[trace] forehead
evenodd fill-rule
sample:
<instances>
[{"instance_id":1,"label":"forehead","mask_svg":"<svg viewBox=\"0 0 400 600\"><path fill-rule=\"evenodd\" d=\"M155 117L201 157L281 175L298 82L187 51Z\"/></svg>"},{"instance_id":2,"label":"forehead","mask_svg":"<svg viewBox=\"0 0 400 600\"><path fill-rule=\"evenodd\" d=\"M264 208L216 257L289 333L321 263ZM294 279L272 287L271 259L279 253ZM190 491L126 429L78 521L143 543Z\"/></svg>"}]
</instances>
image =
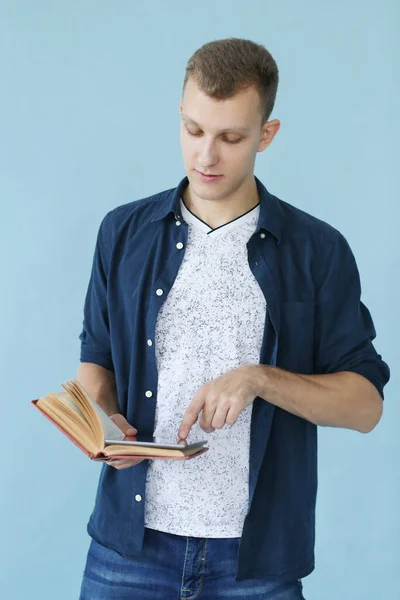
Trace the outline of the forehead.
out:
<instances>
[{"instance_id":1,"label":"forehead","mask_svg":"<svg viewBox=\"0 0 400 600\"><path fill-rule=\"evenodd\" d=\"M261 114L260 109L260 100L258 92L253 86L239 92L232 97L227 99L221 100L210 97L199 88L194 81L189 79L185 88L182 100L182 107L181 116L183 121L202 127L206 126L219 131L235 130L241 132L259 124Z\"/></svg>"}]
</instances>

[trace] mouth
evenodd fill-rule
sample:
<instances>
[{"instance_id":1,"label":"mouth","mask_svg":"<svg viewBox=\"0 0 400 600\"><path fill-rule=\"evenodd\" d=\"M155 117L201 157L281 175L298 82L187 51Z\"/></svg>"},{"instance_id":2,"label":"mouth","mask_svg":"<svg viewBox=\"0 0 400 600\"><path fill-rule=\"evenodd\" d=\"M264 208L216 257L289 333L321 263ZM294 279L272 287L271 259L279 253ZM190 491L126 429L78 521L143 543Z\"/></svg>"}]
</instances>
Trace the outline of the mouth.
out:
<instances>
[{"instance_id":1,"label":"mouth","mask_svg":"<svg viewBox=\"0 0 400 600\"><path fill-rule=\"evenodd\" d=\"M209 175L197 170L195 170L201 180L206 182L210 182L218 180L224 176L220 175Z\"/></svg>"}]
</instances>

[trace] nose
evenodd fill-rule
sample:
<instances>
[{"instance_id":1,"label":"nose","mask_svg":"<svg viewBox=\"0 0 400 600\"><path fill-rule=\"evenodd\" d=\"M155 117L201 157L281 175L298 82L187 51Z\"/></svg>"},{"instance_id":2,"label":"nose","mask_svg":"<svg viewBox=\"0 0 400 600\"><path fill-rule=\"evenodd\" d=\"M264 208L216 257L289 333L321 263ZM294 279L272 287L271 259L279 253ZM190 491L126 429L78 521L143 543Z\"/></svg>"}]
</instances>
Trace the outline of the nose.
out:
<instances>
[{"instance_id":1,"label":"nose","mask_svg":"<svg viewBox=\"0 0 400 600\"><path fill-rule=\"evenodd\" d=\"M199 152L198 157L198 162L200 166L199 170L204 171L208 171L218 163L218 159L216 150L215 146L212 142L208 142L204 141Z\"/></svg>"}]
</instances>

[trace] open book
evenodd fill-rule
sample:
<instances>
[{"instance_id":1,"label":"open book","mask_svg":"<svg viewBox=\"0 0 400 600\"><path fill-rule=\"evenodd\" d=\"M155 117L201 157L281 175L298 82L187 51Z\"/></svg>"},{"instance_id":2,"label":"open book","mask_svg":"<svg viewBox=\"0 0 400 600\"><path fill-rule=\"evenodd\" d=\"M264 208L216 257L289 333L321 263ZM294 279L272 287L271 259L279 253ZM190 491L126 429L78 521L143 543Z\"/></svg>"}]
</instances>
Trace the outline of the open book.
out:
<instances>
[{"instance_id":1,"label":"open book","mask_svg":"<svg viewBox=\"0 0 400 600\"><path fill-rule=\"evenodd\" d=\"M209 449L204 446L205 440L189 444L175 442L169 443L156 443L147 441L141 441L133 436L126 436L77 380L72 380L62 384L65 392L51 393L39 399L30 402L76 445L93 460L106 461L112 458L126 458L135 457L146 458L189 459L202 454Z\"/></svg>"}]
</instances>

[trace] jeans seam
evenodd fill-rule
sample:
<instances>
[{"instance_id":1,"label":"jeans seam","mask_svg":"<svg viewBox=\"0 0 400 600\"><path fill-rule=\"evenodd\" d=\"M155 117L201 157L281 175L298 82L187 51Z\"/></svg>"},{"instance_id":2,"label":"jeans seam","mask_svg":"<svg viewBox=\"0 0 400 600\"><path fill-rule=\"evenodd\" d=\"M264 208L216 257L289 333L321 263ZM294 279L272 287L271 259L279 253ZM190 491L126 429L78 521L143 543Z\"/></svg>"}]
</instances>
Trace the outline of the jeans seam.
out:
<instances>
[{"instance_id":1,"label":"jeans seam","mask_svg":"<svg viewBox=\"0 0 400 600\"><path fill-rule=\"evenodd\" d=\"M183 588L184 577L185 575L186 562L188 550L189 542L189 537L187 537L186 540L186 547L184 561L183 569L182 573L181 584L181 591L187 590L185 589L187 588ZM181 597L181 594L180 595Z\"/></svg>"},{"instance_id":2,"label":"jeans seam","mask_svg":"<svg viewBox=\"0 0 400 600\"><path fill-rule=\"evenodd\" d=\"M202 565L201 568L201 578L199 588L197 592L194 595L186 597L183 599L181 596L181 600L194 600L199 597L199 596L202 591L204 584L204 576L206 557L206 552L208 540L208 538L206 538L204 543L202 555L201 560Z\"/></svg>"}]
</instances>

